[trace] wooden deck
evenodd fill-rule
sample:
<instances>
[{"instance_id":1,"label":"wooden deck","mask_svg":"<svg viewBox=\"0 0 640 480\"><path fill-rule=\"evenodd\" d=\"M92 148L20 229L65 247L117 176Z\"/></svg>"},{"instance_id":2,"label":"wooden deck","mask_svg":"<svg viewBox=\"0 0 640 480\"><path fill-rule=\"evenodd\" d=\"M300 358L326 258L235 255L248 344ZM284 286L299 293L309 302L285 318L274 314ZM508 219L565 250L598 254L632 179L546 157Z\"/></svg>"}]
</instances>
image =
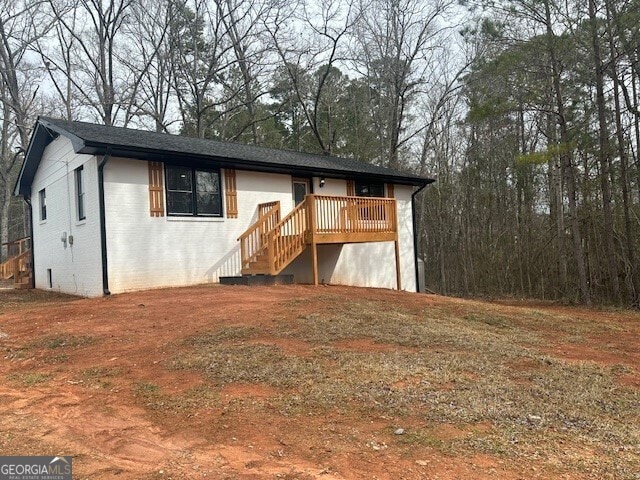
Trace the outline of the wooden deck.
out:
<instances>
[{"instance_id":1,"label":"wooden deck","mask_svg":"<svg viewBox=\"0 0 640 480\"><path fill-rule=\"evenodd\" d=\"M277 275L309 246L312 250L312 264L314 283L318 284L317 251L317 244L339 244L394 241L395 245L397 285L400 290L398 234L396 200L389 198L307 195L304 200L281 220L279 201L258 205L258 219L239 239L241 245L242 275L264 274Z\"/></svg>"}]
</instances>

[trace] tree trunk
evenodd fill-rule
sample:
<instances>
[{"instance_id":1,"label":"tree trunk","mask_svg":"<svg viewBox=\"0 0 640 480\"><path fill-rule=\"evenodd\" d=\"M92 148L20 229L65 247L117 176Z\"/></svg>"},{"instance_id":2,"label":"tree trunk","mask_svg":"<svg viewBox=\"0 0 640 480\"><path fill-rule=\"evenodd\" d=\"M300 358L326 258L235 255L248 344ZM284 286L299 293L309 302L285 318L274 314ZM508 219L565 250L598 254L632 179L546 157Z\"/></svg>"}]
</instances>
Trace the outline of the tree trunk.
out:
<instances>
[{"instance_id":1,"label":"tree trunk","mask_svg":"<svg viewBox=\"0 0 640 480\"><path fill-rule=\"evenodd\" d=\"M598 21L596 14L595 0L588 0L589 17L591 21L591 29L592 51L595 75L596 99L599 129L598 133L599 143L598 157L600 168L600 177L604 222L604 229L603 233L605 244L606 260L609 273L612 298L618 304L621 300L614 240L614 226L611 202L610 171L610 149L604 92L604 71L597 25Z\"/></svg>"},{"instance_id":2,"label":"tree trunk","mask_svg":"<svg viewBox=\"0 0 640 480\"><path fill-rule=\"evenodd\" d=\"M634 115L634 129L636 149L635 156L636 182L638 196L640 197L640 151L638 151L640 148L640 115ZM634 107L637 112L640 105L638 97L640 93L637 86L640 80L632 69L632 87Z\"/></svg>"},{"instance_id":3,"label":"tree trunk","mask_svg":"<svg viewBox=\"0 0 640 480\"><path fill-rule=\"evenodd\" d=\"M569 149L570 137L566 121L565 109L560 77L560 69L556 56L555 35L552 29L549 0L544 1L545 9L547 46L550 60L557 114L557 120L560 132L560 155L563 174L567 190L569 205L569 220L574 248L574 255L578 274L581 299L585 305L591 305L591 298L587 276L580 224L577 209L575 172L572 160L572 153Z\"/></svg>"},{"instance_id":4,"label":"tree trunk","mask_svg":"<svg viewBox=\"0 0 640 480\"><path fill-rule=\"evenodd\" d=\"M615 116L618 153L620 160L620 177L622 196L624 222L626 239L625 242L627 253L630 279L629 294L631 301L634 306L640 306L640 280L638 277L638 264L635 251L635 239L631 220L630 207L628 169L628 158L627 151L625 147L624 130L622 122L621 106L619 88L620 87L615 64L612 64L612 75L614 86L613 90L614 94Z\"/></svg>"},{"instance_id":5,"label":"tree trunk","mask_svg":"<svg viewBox=\"0 0 640 480\"><path fill-rule=\"evenodd\" d=\"M1 246L0 255L0 262L6 260L7 256L7 246L5 245L9 240L9 218L11 198L10 188L5 188L3 192L2 199L0 206L0 242Z\"/></svg>"},{"instance_id":6,"label":"tree trunk","mask_svg":"<svg viewBox=\"0 0 640 480\"><path fill-rule=\"evenodd\" d=\"M558 155L552 155L548 162L548 167L550 206L550 212L552 220L552 229L555 229L556 245L559 279L563 298L567 295L568 289L568 275L565 239L564 205L561 167L558 163ZM547 117L547 124L548 136L551 145L557 145L556 123L550 113Z\"/></svg>"}]
</instances>

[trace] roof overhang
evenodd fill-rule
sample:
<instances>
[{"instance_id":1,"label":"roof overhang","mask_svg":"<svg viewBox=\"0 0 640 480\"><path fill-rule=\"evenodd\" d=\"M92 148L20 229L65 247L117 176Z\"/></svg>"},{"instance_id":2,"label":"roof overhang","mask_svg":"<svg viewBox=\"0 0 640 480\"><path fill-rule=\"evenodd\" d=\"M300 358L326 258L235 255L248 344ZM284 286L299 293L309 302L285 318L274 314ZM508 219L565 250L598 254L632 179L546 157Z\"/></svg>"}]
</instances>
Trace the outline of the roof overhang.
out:
<instances>
[{"instance_id":1,"label":"roof overhang","mask_svg":"<svg viewBox=\"0 0 640 480\"><path fill-rule=\"evenodd\" d=\"M77 153L84 148L84 141L80 138L61 128L43 119L38 118L26 152L24 161L17 180L14 190L14 195L29 197L31 196L31 186L46 147L59 136L63 135L71 141L74 151Z\"/></svg>"},{"instance_id":2,"label":"roof overhang","mask_svg":"<svg viewBox=\"0 0 640 480\"><path fill-rule=\"evenodd\" d=\"M351 178L356 177L407 185L420 186L434 183L434 179L417 177L409 175L405 177L369 173L351 172L342 170L322 169L301 166L279 165L269 162L264 162L211 155L202 156L180 152L174 152L162 149L134 148L127 146L87 141L81 149L75 153L95 155L104 155L110 148L111 156L143 160L162 161L177 164L193 165L205 167L214 164L223 168L271 173L290 174L297 176L310 176L334 178Z\"/></svg>"},{"instance_id":3,"label":"roof overhang","mask_svg":"<svg viewBox=\"0 0 640 480\"><path fill-rule=\"evenodd\" d=\"M213 155L200 155L162 149L145 148L83 139L60 126L39 117L35 126L14 191L14 195L31 196L31 186L46 147L56 138L61 135L70 140L75 153L93 155L105 155L108 149L111 156L143 160L163 161L178 164L185 164L205 167L215 165L224 168L272 173L289 174L296 176L311 176L346 179L354 177L376 181L422 187L434 182L434 179L420 177L413 175L394 175L358 172L352 172L341 169L322 168L281 164Z\"/></svg>"}]
</instances>

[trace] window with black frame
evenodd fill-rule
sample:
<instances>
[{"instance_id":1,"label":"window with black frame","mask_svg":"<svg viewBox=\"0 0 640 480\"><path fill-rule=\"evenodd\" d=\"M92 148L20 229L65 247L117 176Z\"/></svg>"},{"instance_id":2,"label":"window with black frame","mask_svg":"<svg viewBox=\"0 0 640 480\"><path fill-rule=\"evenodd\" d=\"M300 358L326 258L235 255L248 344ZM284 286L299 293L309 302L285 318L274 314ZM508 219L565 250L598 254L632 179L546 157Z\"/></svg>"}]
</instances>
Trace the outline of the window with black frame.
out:
<instances>
[{"instance_id":1,"label":"window with black frame","mask_svg":"<svg viewBox=\"0 0 640 480\"><path fill-rule=\"evenodd\" d=\"M40 214L40 221L45 221L47 218L46 196L46 192L45 189L39 191Z\"/></svg>"},{"instance_id":2,"label":"window with black frame","mask_svg":"<svg viewBox=\"0 0 640 480\"><path fill-rule=\"evenodd\" d=\"M364 203L364 200L362 204L358 205L357 214L360 220L365 220L368 222L368 226L371 227L369 222L376 221L386 222L386 211L383 205L372 205L368 202ZM361 181L355 180L355 195L359 197L370 197L381 198L385 197L385 189L383 183Z\"/></svg>"},{"instance_id":3,"label":"window with black frame","mask_svg":"<svg viewBox=\"0 0 640 480\"><path fill-rule=\"evenodd\" d=\"M222 216L222 201L220 183L220 172L216 169L199 169L180 166L166 165L166 174L167 214L177 216Z\"/></svg>"},{"instance_id":4,"label":"window with black frame","mask_svg":"<svg viewBox=\"0 0 640 480\"><path fill-rule=\"evenodd\" d=\"M85 196L85 190L83 177L83 165L75 169L76 198L77 221L82 221L86 219L84 198Z\"/></svg>"},{"instance_id":5,"label":"window with black frame","mask_svg":"<svg viewBox=\"0 0 640 480\"><path fill-rule=\"evenodd\" d=\"M355 181L355 192L356 196L367 197L385 197L384 183Z\"/></svg>"}]
</instances>

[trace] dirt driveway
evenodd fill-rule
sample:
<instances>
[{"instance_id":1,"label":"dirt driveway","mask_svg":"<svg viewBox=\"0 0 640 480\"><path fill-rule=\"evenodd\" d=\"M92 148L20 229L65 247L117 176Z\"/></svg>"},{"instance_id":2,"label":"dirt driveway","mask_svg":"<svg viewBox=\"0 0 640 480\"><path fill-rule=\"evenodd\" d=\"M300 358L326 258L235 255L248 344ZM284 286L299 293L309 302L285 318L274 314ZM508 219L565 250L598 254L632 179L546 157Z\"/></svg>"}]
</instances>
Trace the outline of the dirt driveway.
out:
<instances>
[{"instance_id":1,"label":"dirt driveway","mask_svg":"<svg viewBox=\"0 0 640 480\"><path fill-rule=\"evenodd\" d=\"M255 287L204 286L126 294L96 299L81 299L40 292L0 292L0 409L0 451L5 455L73 455L74 478L173 479L339 479L640 478L640 315L632 312L598 311L539 304L497 304L370 289L295 286Z\"/></svg>"}]
</instances>

